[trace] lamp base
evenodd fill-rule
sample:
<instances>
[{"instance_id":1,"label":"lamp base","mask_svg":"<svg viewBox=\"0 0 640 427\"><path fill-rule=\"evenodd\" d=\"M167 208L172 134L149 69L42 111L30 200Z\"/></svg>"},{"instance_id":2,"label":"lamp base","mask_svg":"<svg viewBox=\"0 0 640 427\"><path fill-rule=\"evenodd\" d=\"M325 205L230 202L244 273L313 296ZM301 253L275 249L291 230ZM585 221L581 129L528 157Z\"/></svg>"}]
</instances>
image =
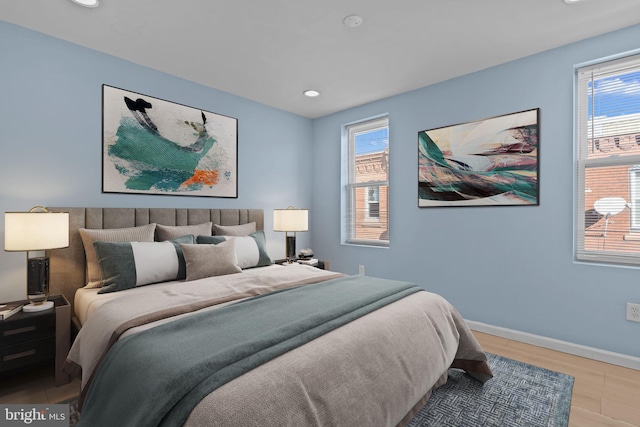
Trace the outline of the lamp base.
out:
<instances>
[{"instance_id":1,"label":"lamp base","mask_svg":"<svg viewBox=\"0 0 640 427\"><path fill-rule=\"evenodd\" d=\"M37 305L35 304L28 304L23 306L23 311L26 312L37 312L46 310L50 309L54 307L54 302L52 301L46 301L42 303Z\"/></svg>"},{"instance_id":2,"label":"lamp base","mask_svg":"<svg viewBox=\"0 0 640 427\"><path fill-rule=\"evenodd\" d=\"M292 236L287 234L286 239L286 257L288 262L291 263L295 261L296 255L296 240L295 231Z\"/></svg>"}]
</instances>

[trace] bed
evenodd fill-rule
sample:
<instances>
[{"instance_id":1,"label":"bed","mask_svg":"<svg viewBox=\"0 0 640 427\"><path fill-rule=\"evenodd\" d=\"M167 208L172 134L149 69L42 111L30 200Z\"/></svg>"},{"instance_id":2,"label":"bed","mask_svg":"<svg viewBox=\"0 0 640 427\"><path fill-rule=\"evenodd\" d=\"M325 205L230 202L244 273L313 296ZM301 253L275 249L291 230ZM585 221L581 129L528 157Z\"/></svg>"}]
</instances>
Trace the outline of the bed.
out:
<instances>
[{"instance_id":1,"label":"bed","mask_svg":"<svg viewBox=\"0 0 640 427\"><path fill-rule=\"evenodd\" d=\"M70 247L51 252L51 293L61 293L72 303L77 334L65 365L66 372L81 377L81 425L104 426L114 425L257 426L404 426L427 401L433 390L446 382L448 368L461 368L482 383L492 377L485 354L456 310L445 299L412 284L360 276L349 276L304 265L274 265L264 250L264 213L259 209L71 208L49 208L70 213ZM153 224L153 243L121 236L99 240L117 230L146 229ZM92 238L100 261L101 287L96 287L94 260L88 260L82 238L96 230ZM150 247L163 257L172 246L183 259L176 269L144 252ZM163 270L182 271L187 279L153 281ZM136 254L137 278L129 278L131 252ZM145 286L124 284L144 278L151 283ZM199 236L204 223L211 231L211 236ZM245 243L258 252L247 256ZM154 266L146 271L139 259ZM108 271L116 271L113 281ZM188 230L192 236L179 236Z\"/></svg>"}]
</instances>

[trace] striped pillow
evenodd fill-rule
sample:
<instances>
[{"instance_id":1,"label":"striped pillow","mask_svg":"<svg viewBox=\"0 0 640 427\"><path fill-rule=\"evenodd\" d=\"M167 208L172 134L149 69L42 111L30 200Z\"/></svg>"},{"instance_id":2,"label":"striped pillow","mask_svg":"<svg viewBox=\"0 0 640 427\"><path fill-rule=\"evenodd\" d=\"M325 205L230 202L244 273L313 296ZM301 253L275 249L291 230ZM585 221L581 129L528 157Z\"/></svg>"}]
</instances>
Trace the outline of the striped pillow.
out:
<instances>
[{"instance_id":1,"label":"striped pillow","mask_svg":"<svg viewBox=\"0 0 640 427\"><path fill-rule=\"evenodd\" d=\"M266 249L266 238L263 230L255 232L245 236L197 236L197 243L202 244L217 244L230 239L235 240L235 248L238 266L243 269L269 265L273 263Z\"/></svg>"},{"instance_id":2,"label":"striped pillow","mask_svg":"<svg viewBox=\"0 0 640 427\"><path fill-rule=\"evenodd\" d=\"M183 280L186 276L186 264L180 244L196 243L193 234L162 242L108 242L96 241L94 245L102 273L103 287L98 293L105 293L119 291L145 285L173 280Z\"/></svg>"}]
</instances>

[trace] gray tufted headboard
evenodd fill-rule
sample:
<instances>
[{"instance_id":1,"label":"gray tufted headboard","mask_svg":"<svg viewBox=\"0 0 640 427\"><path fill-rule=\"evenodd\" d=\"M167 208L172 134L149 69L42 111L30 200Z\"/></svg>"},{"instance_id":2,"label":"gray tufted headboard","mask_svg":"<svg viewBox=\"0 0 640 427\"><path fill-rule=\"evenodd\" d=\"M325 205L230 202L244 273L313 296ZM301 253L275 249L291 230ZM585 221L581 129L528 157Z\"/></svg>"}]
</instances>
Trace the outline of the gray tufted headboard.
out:
<instances>
[{"instance_id":1,"label":"gray tufted headboard","mask_svg":"<svg viewBox=\"0 0 640 427\"><path fill-rule=\"evenodd\" d=\"M201 209L179 208L108 208L48 207L47 209L54 212L69 212L69 230L70 234L69 247L50 251L50 294L63 294L73 306L75 291L86 284L86 272L84 248L79 232L79 228L102 229L121 228L138 226L153 223L168 225L191 225L204 223L209 221L219 225L238 225L256 221L257 230L264 230L264 211L260 209Z\"/></svg>"}]
</instances>

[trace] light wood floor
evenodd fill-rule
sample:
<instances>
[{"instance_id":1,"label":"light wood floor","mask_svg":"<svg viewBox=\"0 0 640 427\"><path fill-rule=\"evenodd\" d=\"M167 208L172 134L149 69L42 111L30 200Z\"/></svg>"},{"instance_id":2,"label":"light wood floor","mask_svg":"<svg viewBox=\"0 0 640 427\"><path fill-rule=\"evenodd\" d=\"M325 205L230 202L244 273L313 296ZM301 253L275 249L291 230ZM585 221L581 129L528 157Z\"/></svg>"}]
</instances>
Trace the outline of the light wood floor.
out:
<instances>
[{"instance_id":1,"label":"light wood floor","mask_svg":"<svg viewBox=\"0 0 640 427\"><path fill-rule=\"evenodd\" d=\"M474 333L486 351L516 360L571 375L575 378L569 425L577 427L619 427L640 426L640 371L630 369L592 360L478 332ZM77 395L79 390L79 381L75 380L68 384L60 387L55 387L53 383L53 367L47 367L37 371L8 378L0 378L0 403L57 403Z\"/></svg>"},{"instance_id":2,"label":"light wood floor","mask_svg":"<svg viewBox=\"0 0 640 427\"><path fill-rule=\"evenodd\" d=\"M576 427L619 427L640 426L640 371L609 364L531 345L478 332L473 332L485 351L523 362L570 375L575 378L569 424Z\"/></svg>"}]
</instances>

